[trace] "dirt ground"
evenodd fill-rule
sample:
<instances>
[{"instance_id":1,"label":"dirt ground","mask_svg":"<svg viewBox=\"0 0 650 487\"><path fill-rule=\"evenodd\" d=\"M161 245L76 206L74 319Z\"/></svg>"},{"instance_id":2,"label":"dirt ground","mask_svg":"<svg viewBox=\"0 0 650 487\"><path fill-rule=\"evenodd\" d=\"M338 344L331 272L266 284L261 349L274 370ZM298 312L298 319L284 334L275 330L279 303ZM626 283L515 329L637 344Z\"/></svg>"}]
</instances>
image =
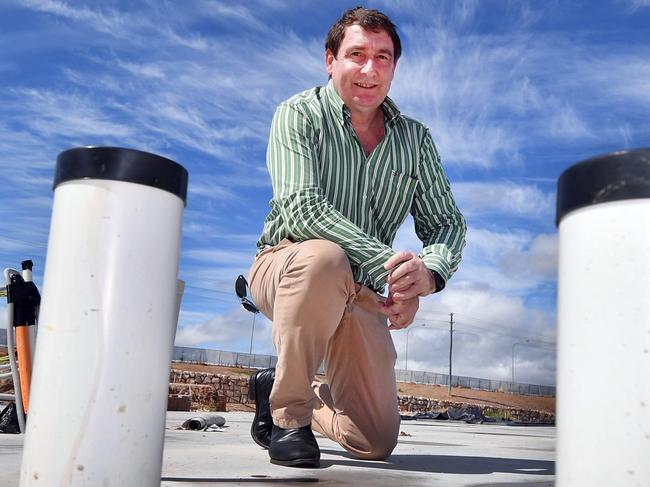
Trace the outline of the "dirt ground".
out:
<instances>
[{"instance_id":1,"label":"dirt ground","mask_svg":"<svg viewBox=\"0 0 650 487\"><path fill-rule=\"evenodd\" d=\"M452 388L450 397L447 387L440 386L398 382L398 394L410 396L464 403L474 405L486 405L498 408L515 408L555 413L555 397L544 397L520 395L498 392L476 390L464 388ZM241 377L249 377L256 369L251 369L211 365L193 364L174 362L171 366L176 369L199 372L204 372ZM240 410L253 410L247 406L241 406Z\"/></svg>"}]
</instances>

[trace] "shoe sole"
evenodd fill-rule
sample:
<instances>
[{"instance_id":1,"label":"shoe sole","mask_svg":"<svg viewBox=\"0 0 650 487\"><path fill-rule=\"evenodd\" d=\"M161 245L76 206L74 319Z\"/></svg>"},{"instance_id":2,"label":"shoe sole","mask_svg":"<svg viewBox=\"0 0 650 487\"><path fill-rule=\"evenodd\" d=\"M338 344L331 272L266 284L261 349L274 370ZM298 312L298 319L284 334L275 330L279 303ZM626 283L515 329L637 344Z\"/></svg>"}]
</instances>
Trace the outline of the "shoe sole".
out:
<instances>
[{"instance_id":1,"label":"shoe sole","mask_svg":"<svg viewBox=\"0 0 650 487\"><path fill-rule=\"evenodd\" d=\"M288 460L284 461L271 458L270 461L271 463L276 465L292 467L301 468L320 468L320 463L318 459L300 459Z\"/></svg>"},{"instance_id":2,"label":"shoe sole","mask_svg":"<svg viewBox=\"0 0 650 487\"><path fill-rule=\"evenodd\" d=\"M251 426L251 436L255 443L264 449L268 450L269 446L262 443L254 434L255 430L255 425L257 424L259 411L258 405L256 399L256 384L257 372L250 376L249 381L249 399L255 402L255 413L253 422Z\"/></svg>"}]
</instances>

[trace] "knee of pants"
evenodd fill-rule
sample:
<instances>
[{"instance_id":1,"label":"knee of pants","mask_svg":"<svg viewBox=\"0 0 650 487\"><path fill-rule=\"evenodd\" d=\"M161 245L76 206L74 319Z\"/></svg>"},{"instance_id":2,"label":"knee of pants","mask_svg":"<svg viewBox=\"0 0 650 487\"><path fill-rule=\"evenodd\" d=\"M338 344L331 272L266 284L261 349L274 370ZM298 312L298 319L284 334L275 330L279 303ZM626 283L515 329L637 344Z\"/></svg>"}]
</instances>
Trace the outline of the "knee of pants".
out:
<instances>
[{"instance_id":1,"label":"knee of pants","mask_svg":"<svg viewBox=\"0 0 650 487\"><path fill-rule=\"evenodd\" d=\"M300 243L300 258L305 260L306 265L304 270L308 278L312 278L317 282L323 284L348 278L352 279L352 273L350 263L346 253L338 244L325 240L310 240Z\"/></svg>"},{"instance_id":2,"label":"knee of pants","mask_svg":"<svg viewBox=\"0 0 650 487\"><path fill-rule=\"evenodd\" d=\"M355 457L366 460L383 460L390 456L397 444L399 427L395 429L386 424L386 429L379 429L364 433L349 425L347 431L343 432L339 430L339 443Z\"/></svg>"},{"instance_id":3,"label":"knee of pants","mask_svg":"<svg viewBox=\"0 0 650 487\"><path fill-rule=\"evenodd\" d=\"M380 435L370 440L368 451L358 454L354 454L359 458L369 460L384 460L390 456L397 444L397 436L386 434L384 435Z\"/></svg>"}]
</instances>

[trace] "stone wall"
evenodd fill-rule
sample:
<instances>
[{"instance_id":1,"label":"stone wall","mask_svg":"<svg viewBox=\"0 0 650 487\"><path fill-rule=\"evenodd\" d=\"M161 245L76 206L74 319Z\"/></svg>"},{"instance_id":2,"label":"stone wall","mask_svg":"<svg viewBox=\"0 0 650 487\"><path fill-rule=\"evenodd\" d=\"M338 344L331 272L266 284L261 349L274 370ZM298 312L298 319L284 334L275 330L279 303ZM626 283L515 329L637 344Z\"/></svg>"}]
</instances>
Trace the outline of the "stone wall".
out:
<instances>
[{"instance_id":1,"label":"stone wall","mask_svg":"<svg viewBox=\"0 0 650 487\"><path fill-rule=\"evenodd\" d=\"M228 404L255 404L248 397L248 378L239 378L209 373L184 371L172 369L170 373L170 394L181 396L191 395L192 409L207 409L224 406ZM399 396L398 401L401 412L408 413L444 412L450 407L461 407L468 406L468 404L452 401L440 400L409 396ZM527 422L554 422L554 415L550 413L510 408L495 408L486 405L477 407L484 415L493 417L501 416L505 419ZM211 409L220 411L225 409Z\"/></svg>"},{"instance_id":2,"label":"stone wall","mask_svg":"<svg viewBox=\"0 0 650 487\"><path fill-rule=\"evenodd\" d=\"M231 377L226 375L171 369L170 374L170 395L181 396L191 395L192 409L204 409L213 405L217 411L226 410L221 408L225 403L236 404L248 404L253 402L248 399L248 378Z\"/></svg>"}]
</instances>

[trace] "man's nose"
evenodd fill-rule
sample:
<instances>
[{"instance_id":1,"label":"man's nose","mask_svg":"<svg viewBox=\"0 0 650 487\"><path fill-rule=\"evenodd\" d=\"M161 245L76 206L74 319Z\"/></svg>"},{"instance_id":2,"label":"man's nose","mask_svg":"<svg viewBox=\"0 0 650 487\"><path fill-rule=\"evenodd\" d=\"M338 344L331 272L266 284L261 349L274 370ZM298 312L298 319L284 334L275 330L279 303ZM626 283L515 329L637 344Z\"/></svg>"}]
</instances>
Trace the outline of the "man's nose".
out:
<instances>
[{"instance_id":1,"label":"man's nose","mask_svg":"<svg viewBox=\"0 0 650 487\"><path fill-rule=\"evenodd\" d=\"M376 72L375 64L373 60L369 58L364 65L361 70L362 73L370 75L371 74L375 74Z\"/></svg>"}]
</instances>

